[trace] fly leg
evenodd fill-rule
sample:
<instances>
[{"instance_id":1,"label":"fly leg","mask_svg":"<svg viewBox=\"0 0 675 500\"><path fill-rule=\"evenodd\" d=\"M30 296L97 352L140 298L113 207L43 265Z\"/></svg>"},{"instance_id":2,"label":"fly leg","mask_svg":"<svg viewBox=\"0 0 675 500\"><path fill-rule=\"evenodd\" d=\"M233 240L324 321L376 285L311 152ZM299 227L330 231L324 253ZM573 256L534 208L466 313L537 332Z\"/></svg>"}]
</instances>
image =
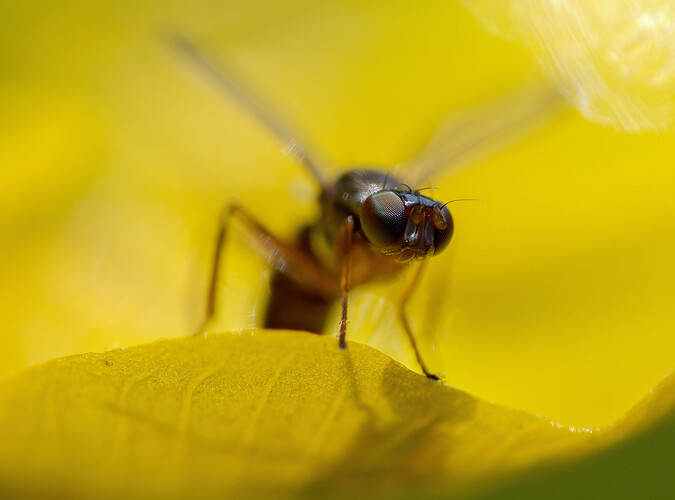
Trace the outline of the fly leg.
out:
<instances>
[{"instance_id":1,"label":"fly leg","mask_svg":"<svg viewBox=\"0 0 675 500\"><path fill-rule=\"evenodd\" d=\"M222 256L228 237L232 220L236 218L242 223L247 233L255 242L258 253L274 267L318 294L330 297L335 296L335 290L330 288L330 284L335 283L335 277L322 267L305 252L275 236L247 210L238 204L232 203L221 213L211 272L204 320L195 335L203 334L208 321L214 316L217 299L217 287L221 270Z\"/></svg>"},{"instance_id":2,"label":"fly leg","mask_svg":"<svg viewBox=\"0 0 675 500\"><path fill-rule=\"evenodd\" d=\"M228 209L224 210L219 219L219 225L211 271L206 305L205 316L200 326L194 335L198 335L205 332L205 328L209 320L214 316L217 291L217 285L220 269L220 264L228 227L232 212L235 205L231 205Z\"/></svg>"},{"instance_id":3,"label":"fly leg","mask_svg":"<svg viewBox=\"0 0 675 500\"><path fill-rule=\"evenodd\" d=\"M340 251L342 259L341 266L340 288L341 290L341 318L340 323L339 346L342 349L346 349L346 330L347 322L348 294L351 286L352 256L352 246L354 227L354 219L350 215L343 224L340 233Z\"/></svg>"},{"instance_id":4,"label":"fly leg","mask_svg":"<svg viewBox=\"0 0 675 500\"><path fill-rule=\"evenodd\" d=\"M440 380L438 376L429 372L421 356L405 310L406 305L416 288L420 280L425 265L425 261L422 261L419 265L412 280L401 297L399 304L398 311L399 317L415 354L417 361L426 377L432 380L436 381Z\"/></svg>"}]
</instances>

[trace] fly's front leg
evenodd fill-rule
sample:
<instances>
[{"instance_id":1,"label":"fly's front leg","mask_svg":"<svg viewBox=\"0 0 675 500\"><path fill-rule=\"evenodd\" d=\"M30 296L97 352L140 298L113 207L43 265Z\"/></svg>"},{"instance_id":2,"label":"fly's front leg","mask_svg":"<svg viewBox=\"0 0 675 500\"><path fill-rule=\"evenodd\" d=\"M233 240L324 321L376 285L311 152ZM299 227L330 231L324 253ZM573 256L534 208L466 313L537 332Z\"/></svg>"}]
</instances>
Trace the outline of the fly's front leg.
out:
<instances>
[{"instance_id":1,"label":"fly's front leg","mask_svg":"<svg viewBox=\"0 0 675 500\"><path fill-rule=\"evenodd\" d=\"M262 256L268 260L271 265L319 294L329 295L334 292L326 287L333 282L326 270L321 267L295 246L284 241L273 234L247 210L238 204L232 204L223 211L220 219L206 304L205 317L196 335L204 333L206 324L214 316L217 299L217 287L221 270L222 254L226 245L231 223L235 217L243 224L246 231L255 241L257 249Z\"/></svg>"},{"instance_id":2,"label":"fly's front leg","mask_svg":"<svg viewBox=\"0 0 675 500\"><path fill-rule=\"evenodd\" d=\"M352 258L354 223L353 217L349 216L343 224L340 232L341 267L341 276L340 280L341 296L341 306L342 308L340 326L339 345L341 349L346 349L346 334L348 301L348 295L351 285Z\"/></svg>"},{"instance_id":3,"label":"fly's front leg","mask_svg":"<svg viewBox=\"0 0 675 500\"><path fill-rule=\"evenodd\" d=\"M400 300L398 311L400 320L408 337L415 354L417 360L424 374L430 379L436 381L440 380L438 376L429 372L420 354L416 341L409 323L405 309L407 303L415 290L420 279L426 262L422 261L419 265L412 280L405 291Z\"/></svg>"}]
</instances>

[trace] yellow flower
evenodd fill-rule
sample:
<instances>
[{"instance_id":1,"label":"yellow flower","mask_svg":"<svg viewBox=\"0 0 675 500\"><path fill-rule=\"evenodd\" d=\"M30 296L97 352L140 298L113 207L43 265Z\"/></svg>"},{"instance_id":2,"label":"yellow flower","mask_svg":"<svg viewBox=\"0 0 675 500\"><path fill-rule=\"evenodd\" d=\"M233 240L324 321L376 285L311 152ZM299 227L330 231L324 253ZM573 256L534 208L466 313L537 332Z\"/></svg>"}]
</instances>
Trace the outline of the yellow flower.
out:
<instances>
[{"instance_id":1,"label":"yellow flower","mask_svg":"<svg viewBox=\"0 0 675 500\"><path fill-rule=\"evenodd\" d=\"M659 485L622 454L631 445L654 458L670 432L667 419L641 437L636 434L672 407L668 382L626 422L598 435L567 430L604 428L623 417L673 368L674 182L670 136L617 133L569 111L511 147L450 178L434 179L439 199L478 197L484 202L452 205L456 234L446 254L435 257L409 310L426 362L460 392L428 383L371 349L352 343L348 357L334 350L332 338L279 333L183 340L52 362L10 379L0 388L1 461L16 479L1 481L24 494L65 492L99 496L119 484L149 496L189 494L192 485L204 494L242 496L273 490L319 496L339 486L367 497L391 494L394 487L409 495L468 493L542 460L569 460L633 434L633 444L612 447L567 469L523 479L521 494L584 479L580 469L597 467L600 485L611 475L602 468L613 462ZM315 214L314 187L301 167L280 153L281 145L231 98L221 95L178 59L165 42L166 33L181 32L237 68L249 83L322 150L337 170L353 165L395 165L415 156L446 114L488 101L539 70L528 49L490 36L460 5L359 2L249 5L203 1L189 6L125 2L112 5L35 3L3 7L0 147L0 205L3 324L0 374L8 378L30 365L65 355L124 347L192 333L200 323L218 213L235 196L279 235L288 237ZM250 329L266 292L265 266L250 250L243 232L237 233L227 251L215 330ZM406 283L404 278L355 290L350 307L349 340L368 343L417 371L392 305ZM560 428L530 414L564 424Z\"/></svg>"}]
</instances>

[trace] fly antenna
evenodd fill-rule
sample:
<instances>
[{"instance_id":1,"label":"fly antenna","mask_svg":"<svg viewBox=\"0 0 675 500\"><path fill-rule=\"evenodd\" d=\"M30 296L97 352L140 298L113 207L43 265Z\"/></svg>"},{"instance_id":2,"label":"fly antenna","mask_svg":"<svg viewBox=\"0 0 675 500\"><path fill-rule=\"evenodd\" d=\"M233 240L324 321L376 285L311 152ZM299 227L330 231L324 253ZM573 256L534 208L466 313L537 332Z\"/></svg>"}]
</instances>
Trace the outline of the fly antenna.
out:
<instances>
[{"instance_id":1,"label":"fly antenna","mask_svg":"<svg viewBox=\"0 0 675 500\"><path fill-rule=\"evenodd\" d=\"M483 201L483 199L482 198L478 198L470 199L467 198L463 199L454 199L449 201L442 205L441 209L451 203L455 202L468 201Z\"/></svg>"},{"instance_id":2,"label":"fly antenna","mask_svg":"<svg viewBox=\"0 0 675 500\"><path fill-rule=\"evenodd\" d=\"M426 186L428 187L419 188L415 190L415 193L419 193L420 191L427 190L434 190L439 188L432 186Z\"/></svg>"},{"instance_id":3,"label":"fly antenna","mask_svg":"<svg viewBox=\"0 0 675 500\"><path fill-rule=\"evenodd\" d=\"M285 144L284 152L297 158L320 185L324 190L327 185L326 180L321 168L322 162L318 161L317 157L307 149L292 131L291 127L286 123L262 100L257 98L252 91L235 77L235 72L220 62L216 63L209 55L180 35L172 34L169 38L170 45L188 61L202 74L208 77L220 90L224 91L236 100L262 123L279 139Z\"/></svg>"}]
</instances>

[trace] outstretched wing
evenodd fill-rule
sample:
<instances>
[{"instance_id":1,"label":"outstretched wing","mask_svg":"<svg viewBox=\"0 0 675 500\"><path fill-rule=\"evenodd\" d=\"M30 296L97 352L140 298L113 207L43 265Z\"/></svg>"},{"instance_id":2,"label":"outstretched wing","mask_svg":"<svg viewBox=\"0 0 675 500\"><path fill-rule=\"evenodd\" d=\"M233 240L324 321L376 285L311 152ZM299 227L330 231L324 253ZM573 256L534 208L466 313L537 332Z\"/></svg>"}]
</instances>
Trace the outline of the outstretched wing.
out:
<instances>
[{"instance_id":1,"label":"outstretched wing","mask_svg":"<svg viewBox=\"0 0 675 500\"><path fill-rule=\"evenodd\" d=\"M272 107L256 96L252 90L238 79L233 71L221 62L215 62L204 52L185 38L175 35L170 37L170 41L173 47L189 61L199 72L208 77L219 88L235 99L269 129L285 146L284 151L298 159L322 187L326 186L326 181L322 172L320 157L306 148L305 143L300 141L288 123L284 122Z\"/></svg>"},{"instance_id":2,"label":"outstretched wing","mask_svg":"<svg viewBox=\"0 0 675 500\"><path fill-rule=\"evenodd\" d=\"M409 181L415 186L428 181L432 177L437 177L441 172L445 175L459 170L480 157L485 156L507 146L538 126L549 120L565 107L565 102L561 95L551 86L546 84L530 84L487 104L447 119L422 152L415 158L401 165L402 170Z\"/></svg>"}]
</instances>

